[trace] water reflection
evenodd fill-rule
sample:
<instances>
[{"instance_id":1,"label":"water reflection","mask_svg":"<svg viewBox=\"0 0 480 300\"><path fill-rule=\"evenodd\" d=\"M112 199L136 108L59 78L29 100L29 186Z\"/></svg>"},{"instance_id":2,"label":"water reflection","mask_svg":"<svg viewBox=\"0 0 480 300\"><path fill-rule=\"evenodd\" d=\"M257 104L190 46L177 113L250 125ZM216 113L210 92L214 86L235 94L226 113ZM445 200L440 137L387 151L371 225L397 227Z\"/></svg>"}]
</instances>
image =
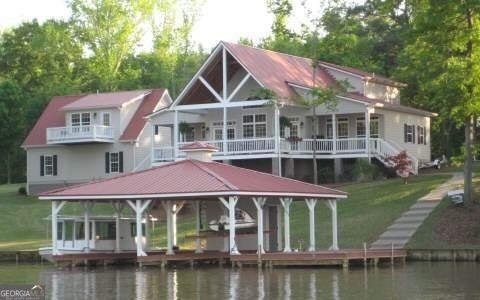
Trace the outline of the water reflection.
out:
<instances>
[{"instance_id":1,"label":"water reflection","mask_svg":"<svg viewBox=\"0 0 480 300\"><path fill-rule=\"evenodd\" d=\"M150 268L138 269L131 267L112 267L89 269L58 270L50 267L0 265L0 283L6 282L22 284L31 283L32 273L36 274L38 282L46 286L47 299L205 299L389 299L393 297L397 299L432 299L443 298L480 299L480 287L478 283L480 268L474 263L458 263L414 263L393 269L389 268L353 269L347 272L337 269L268 269L246 268L236 269L215 267L192 269L188 268L170 269Z\"/></svg>"}]
</instances>

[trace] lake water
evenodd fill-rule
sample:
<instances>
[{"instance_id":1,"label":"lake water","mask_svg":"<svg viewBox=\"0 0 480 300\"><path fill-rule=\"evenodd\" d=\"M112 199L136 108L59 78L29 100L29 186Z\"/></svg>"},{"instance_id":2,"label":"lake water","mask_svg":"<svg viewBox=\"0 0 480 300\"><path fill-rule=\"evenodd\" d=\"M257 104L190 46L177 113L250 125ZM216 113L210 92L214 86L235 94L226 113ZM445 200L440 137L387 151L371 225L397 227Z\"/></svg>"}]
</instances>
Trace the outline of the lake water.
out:
<instances>
[{"instance_id":1,"label":"lake water","mask_svg":"<svg viewBox=\"0 0 480 300\"><path fill-rule=\"evenodd\" d=\"M163 270L156 268L115 267L79 268L71 270L58 270L49 265L0 265L0 284L28 284L39 283L46 286L47 299L480 299L480 263L414 262L403 266L365 269L355 268L345 271L341 269L264 269L250 268L232 269L228 266L169 269Z\"/></svg>"}]
</instances>

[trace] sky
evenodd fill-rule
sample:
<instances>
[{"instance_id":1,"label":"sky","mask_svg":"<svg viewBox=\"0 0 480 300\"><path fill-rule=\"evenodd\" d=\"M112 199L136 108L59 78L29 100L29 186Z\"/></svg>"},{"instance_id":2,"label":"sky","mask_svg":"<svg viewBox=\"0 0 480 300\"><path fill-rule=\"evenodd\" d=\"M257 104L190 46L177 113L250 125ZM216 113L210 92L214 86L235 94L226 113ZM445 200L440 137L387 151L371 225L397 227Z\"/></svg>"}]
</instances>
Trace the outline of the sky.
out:
<instances>
[{"instance_id":1,"label":"sky","mask_svg":"<svg viewBox=\"0 0 480 300\"><path fill-rule=\"evenodd\" d=\"M205 3L201 10L201 14L193 32L193 39L198 43L203 45L205 49L209 49L213 47L221 40L235 42L242 37L247 37L257 42L269 34L273 17L268 12L265 0L204 0ZM50 18L63 19L68 19L70 13L64 0L0 0L0 30L17 25L21 22L37 18L40 22ZM295 28L299 28L300 24L306 21L306 16L304 12L300 7L301 0L294 0L294 11L291 21L291 25ZM307 0L307 5L315 11L314 7L318 7L318 0ZM150 41L144 41L147 45Z\"/></svg>"}]
</instances>

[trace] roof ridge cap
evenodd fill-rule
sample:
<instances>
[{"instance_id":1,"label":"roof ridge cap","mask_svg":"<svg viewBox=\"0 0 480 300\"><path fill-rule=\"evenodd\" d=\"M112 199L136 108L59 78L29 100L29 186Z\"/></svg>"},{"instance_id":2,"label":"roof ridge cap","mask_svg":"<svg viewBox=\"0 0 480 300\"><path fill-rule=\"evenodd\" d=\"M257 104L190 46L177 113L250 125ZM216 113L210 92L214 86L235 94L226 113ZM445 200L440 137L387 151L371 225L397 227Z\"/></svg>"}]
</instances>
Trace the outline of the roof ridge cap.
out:
<instances>
[{"instance_id":1,"label":"roof ridge cap","mask_svg":"<svg viewBox=\"0 0 480 300\"><path fill-rule=\"evenodd\" d=\"M278 175L257 171L258 170L247 169L232 165L227 165L230 167L243 170L246 170L264 175L271 176L281 179L289 181L292 181L312 186L324 188L340 194L349 194L343 191L327 187L320 185L293 179L292 178L284 177ZM226 164L221 163L213 161L211 163L220 165L225 166Z\"/></svg>"},{"instance_id":2,"label":"roof ridge cap","mask_svg":"<svg viewBox=\"0 0 480 300\"><path fill-rule=\"evenodd\" d=\"M233 190L238 190L238 187L234 185L227 180L221 176L217 174L212 170L207 167L208 166L203 165L200 161L192 159L188 159L188 161L192 163L197 167L202 170L206 172L210 175L214 177L216 179L221 182L230 189Z\"/></svg>"}]
</instances>

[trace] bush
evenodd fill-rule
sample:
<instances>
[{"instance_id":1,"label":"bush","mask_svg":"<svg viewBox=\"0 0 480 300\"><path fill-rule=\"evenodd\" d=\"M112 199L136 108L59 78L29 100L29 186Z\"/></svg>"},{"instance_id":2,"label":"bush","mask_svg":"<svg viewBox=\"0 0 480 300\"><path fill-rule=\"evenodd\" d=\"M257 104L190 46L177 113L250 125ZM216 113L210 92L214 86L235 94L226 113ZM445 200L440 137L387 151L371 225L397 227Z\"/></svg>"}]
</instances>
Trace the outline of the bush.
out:
<instances>
[{"instance_id":1,"label":"bush","mask_svg":"<svg viewBox=\"0 0 480 300\"><path fill-rule=\"evenodd\" d=\"M359 158L361 159L357 159L353 167L352 172L352 176L354 181L359 182L364 182L371 181L380 177L381 173L379 169L375 164L371 164L367 159Z\"/></svg>"},{"instance_id":2,"label":"bush","mask_svg":"<svg viewBox=\"0 0 480 300\"><path fill-rule=\"evenodd\" d=\"M21 186L18 190L18 194L22 195L26 195L27 194L25 186Z\"/></svg>"}]
</instances>

